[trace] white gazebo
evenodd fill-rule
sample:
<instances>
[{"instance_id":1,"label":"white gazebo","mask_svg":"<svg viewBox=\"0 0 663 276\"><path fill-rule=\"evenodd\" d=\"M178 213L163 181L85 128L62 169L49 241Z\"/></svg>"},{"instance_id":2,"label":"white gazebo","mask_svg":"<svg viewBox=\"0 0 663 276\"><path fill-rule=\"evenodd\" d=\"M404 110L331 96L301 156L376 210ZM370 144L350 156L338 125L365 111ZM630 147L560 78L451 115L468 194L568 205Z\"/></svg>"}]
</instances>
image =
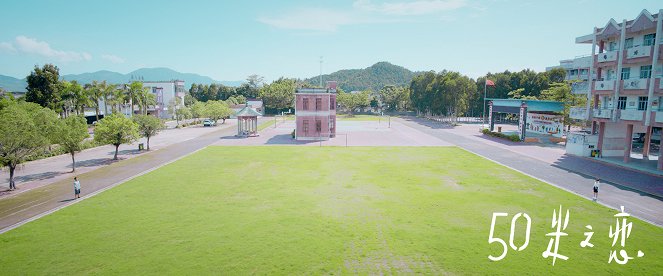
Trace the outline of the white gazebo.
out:
<instances>
[{"instance_id":1,"label":"white gazebo","mask_svg":"<svg viewBox=\"0 0 663 276\"><path fill-rule=\"evenodd\" d=\"M257 117L262 115L249 106L248 105L236 113L238 127L238 131L237 136L240 137L253 137L258 136L257 129L258 128L257 123Z\"/></svg>"}]
</instances>

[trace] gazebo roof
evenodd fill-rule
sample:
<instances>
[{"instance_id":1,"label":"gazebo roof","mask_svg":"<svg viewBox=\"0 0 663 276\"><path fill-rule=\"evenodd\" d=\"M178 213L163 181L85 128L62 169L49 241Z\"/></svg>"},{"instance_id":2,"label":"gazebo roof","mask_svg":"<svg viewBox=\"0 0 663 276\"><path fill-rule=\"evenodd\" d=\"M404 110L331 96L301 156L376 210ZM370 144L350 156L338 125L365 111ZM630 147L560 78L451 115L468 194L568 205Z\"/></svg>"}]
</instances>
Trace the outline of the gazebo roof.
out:
<instances>
[{"instance_id":1,"label":"gazebo roof","mask_svg":"<svg viewBox=\"0 0 663 276\"><path fill-rule=\"evenodd\" d=\"M261 114L249 106L248 105L246 106L235 114L236 117L255 117L263 115Z\"/></svg>"}]
</instances>

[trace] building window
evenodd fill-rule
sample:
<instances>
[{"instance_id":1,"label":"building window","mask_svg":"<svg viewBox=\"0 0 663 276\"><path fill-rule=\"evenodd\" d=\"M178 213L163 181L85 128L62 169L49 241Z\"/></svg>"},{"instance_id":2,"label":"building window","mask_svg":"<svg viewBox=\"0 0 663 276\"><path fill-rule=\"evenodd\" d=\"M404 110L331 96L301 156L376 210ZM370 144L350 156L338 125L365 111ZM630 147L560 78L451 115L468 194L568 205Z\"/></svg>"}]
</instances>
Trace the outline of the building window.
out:
<instances>
[{"instance_id":1,"label":"building window","mask_svg":"<svg viewBox=\"0 0 663 276\"><path fill-rule=\"evenodd\" d=\"M304 98L303 101L303 110L308 110L309 99L308 98Z\"/></svg>"},{"instance_id":2,"label":"building window","mask_svg":"<svg viewBox=\"0 0 663 276\"><path fill-rule=\"evenodd\" d=\"M633 46L633 38L629 38L625 40L625 48L632 48Z\"/></svg>"},{"instance_id":3,"label":"building window","mask_svg":"<svg viewBox=\"0 0 663 276\"><path fill-rule=\"evenodd\" d=\"M316 120L316 130L319 134L320 133L322 129L321 130L322 125L321 120Z\"/></svg>"},{"instance_id":4,"label":"building window","mask_svg":"<svg viewBox=\"0 0 663 276\"><path fill-rule=\"evenodd\" d=\"M307 120L303 120L303 129L304 133L308 133L309 127L309 121Z\"/></svg>"},{"instance_id":5,"label":"building window","mask_svg":"<svg viewBox=\"0 0 663 276\"><path fill-rule=\"evenodd\" d=\"M616 51L617 49L616 50L617 46L617 43L613 41L611 41L610 43L609 41L608 51Z\"/></svg>"},{"instance_id":6,"label":"building window","mask_svg":"<svg viewBox=\"0 0 663 276\"><path fill-rule=\"evenodd\" d=\"M622 68L621 77L622 80L626 80L630 79L630 68Z\"/></svg>"},{"instance_id":7,"label":"building window","mask_svg":"<svg viewBox=\"0 0 663 276\"><path fill-rule=\"evenodd\" d=\"M617 109L623 110L627 108L626 107L627 97L619 97L618 100L617 105Z\"/></svg>"},{"instance_id":8,"label":"building window","mask_svg":"<svg viewBox=\"0 0 663 276\"><path fill-rule=\"evenodd\" d=\"M330 110L334 110L335 108L335 100L332 98L330 98Z\"/></svg>"},{"instance_id":9,"label":"building window","mask_svg":"<svg viewBox=\"0 0 663 276\"><path fill-rule=\"evenodd\" d=\"M644 36L643 46L649 46L654 45L655 41L656 35L655 33L651 34L648 34Z\"/></svg>"},{"instance_id":10,"label":"building window","mask_svg":"<svg viewBox=\"0 0 663 276\"><path fill-rule=\"evenodd\" d=\"M651 65L647 65L645 66L641 66L640 69L640 78L643 79L650 78L651 76L652 67Z\"/></svg>"},{"instance_id":11,"label":"building window","mask_svg":"<svg viewBox=\"0 0 663 276\"><path fill-rule=\"evenodd\" d=\"M315 106L316 110L322 110L322 99L320 98L316 98L316 102Z\"/></svg>"},{"instance_id":12,"label":"building window","mask_svg":"<svg viewBox=\"0 0 663 276\"><path fill-rule=\"evenodd\" d=\"M638 98L638 110L645 110L647 109L648 97L646 96L641 96L639 97Z\"/></svg>"}]
</instances>

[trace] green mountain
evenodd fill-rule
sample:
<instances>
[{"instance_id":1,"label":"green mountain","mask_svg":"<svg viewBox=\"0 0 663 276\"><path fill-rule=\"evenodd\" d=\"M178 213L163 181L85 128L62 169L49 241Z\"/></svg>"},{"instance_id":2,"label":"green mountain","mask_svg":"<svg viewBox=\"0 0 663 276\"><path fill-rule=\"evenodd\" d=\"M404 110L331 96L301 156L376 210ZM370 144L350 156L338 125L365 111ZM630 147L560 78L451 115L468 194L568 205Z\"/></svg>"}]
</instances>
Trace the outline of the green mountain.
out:
<instances>
[{"instance_id":1,"label":"green mountain","mask_svg":"<svg viewBox=\"0 0 663 276\"><path fill-rule=\"evenodd\" d=\"M12 77L8 76L0 75L0 88L2 88L7 91L14 92L22 92L26 91L26 88L27 84L25 79L19 79Z\"/></svg>"},{"instance_id":2,"label":"green mountain","mask_svg":"<svg viewBox=\"0 0 663 276\"><path fill-rule=\"evenodd\" d=\"M201 84L208 84L217 83L229 86L240 86L245 81L218 81L206 76L190 73L181 73L168 68L143 68L124 74L105 70L89 73L62 75L62 78L69 81L75 80L83 84L90 83L95 80L100 81L106 80L111 83L125 83L134 80L157 81L167 81L177 79L185 81L185 87L188 89L192 83ZM18 79L13 77L0 75L0 87L6 90L14 92L25 92L27 84L25 79Z\"/></svg>"},{"instance_id":3,"label":"green mountain","mask_svg":"<svg viewBox=\"0 0 663 276\"><path fill-rule=\"evenodd\" d=\"M379 62L365 69L346 69L322 76L323 82L334 80L338 82L338 86L347 92L365 90L369 89L375 91L379 90L386 85L407 86L415 75L418 74L403 67L386 62ZM319 75L305 80L305 82L315 86L319 86Z\"/></svg>"}]
</instances>

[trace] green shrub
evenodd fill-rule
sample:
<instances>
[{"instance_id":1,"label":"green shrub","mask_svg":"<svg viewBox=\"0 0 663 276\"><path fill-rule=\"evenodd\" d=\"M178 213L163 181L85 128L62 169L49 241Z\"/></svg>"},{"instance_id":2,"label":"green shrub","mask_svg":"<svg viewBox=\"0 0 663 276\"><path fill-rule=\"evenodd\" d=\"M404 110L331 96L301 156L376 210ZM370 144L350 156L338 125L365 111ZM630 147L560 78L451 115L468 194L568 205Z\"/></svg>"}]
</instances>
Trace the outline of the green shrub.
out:
<instances>
[{"instance_id":1,"label":"green shrub","mask_svg":"<svg viewBox=\"0 0 663 276\"><path fill-rule=\"evenodd\" d=\"M515 134L507 135L502 133L496 132L492 132L488 129L482 129L482 131L481 132L486 135L503 139L506 139L515 142L519 142L521 141L519 135Z\"/></svg>"},{"instance_id":2,"label":"green shrub","mask_svg":"<svg viewBox=\"0 0 663 276\"><path fill-rule=\"evenodd\" d=\"M293 130L291 134L291 135L294 140L295 136L295 130Z\"/></svg>"}]
</instances>

